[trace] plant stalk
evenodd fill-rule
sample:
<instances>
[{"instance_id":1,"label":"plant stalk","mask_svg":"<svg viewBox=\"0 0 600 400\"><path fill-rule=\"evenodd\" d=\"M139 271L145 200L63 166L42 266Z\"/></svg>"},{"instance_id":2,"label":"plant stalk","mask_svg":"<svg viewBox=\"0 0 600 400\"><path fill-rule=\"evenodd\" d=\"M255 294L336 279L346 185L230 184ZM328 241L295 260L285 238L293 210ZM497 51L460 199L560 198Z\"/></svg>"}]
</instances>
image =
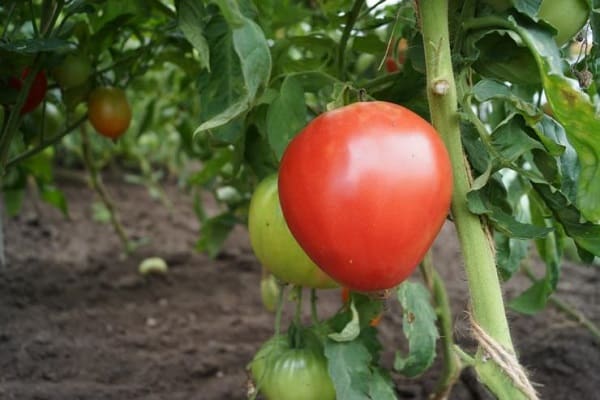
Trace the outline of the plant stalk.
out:
<instances>
[{"instance_id":1,"label":"plant stalk","mask_svg":"<svg viewBox=\"0 0 600 400\"><path fill-rule=\"evenodd\" d=\"M345 55L347 44L354 26L362 8L366 0L355 0L352 8L348 14L346 24L344 28L338 49L337 62L338 71L338 75L341 80L345 80Z\"/></svg>"},{"instance_id":2,"label":"plant stalk","mask_svg":"<svg viewBox=\"0 0 600 400\"><path fill-rule=\"evenodd\" d=\"M454 349L455 345L453 338L452 316L449 299L447 293L443 280L438 273L433 264L431 249L427 253L421 265L421 270L425 280L433 296L443 350L444 361L442 375L439 379L435 389L429 399L440 400L449 398L450 393L454 384L459 378L462 368L460 360Z\"/></svg>"},{"instance_id":3,"label":"plant stalk","mask_svg":"<svg viewBox=\"0 0 600 400\"><path fill-rule=\"evenodd\" d=\"M451 208L463 254L470 295L473 318L483 331L510 353L514 351L504 307L503 299L495 263L495 252L489 231L480 218L469 211L467 204L467 194L472 180L462 145L459 116L457 112L457 94L451 55L448 24L448 0L418 0L416 4L424 42L427 77L427 91L432 123L445 143L452 163L454 185ZM524 393L513 384L496 363L486 359L481 349L476 356L476 369L482 381L501 399L519 400L527 398Z\"/></svg>"},{"instance_id":4,"label":"plant stalk","mask_svg":"<svg viewBox=\"0 0 600 400\"><path fill-rule=\"evenodd\" d=\"M96 192L107 209L110 215L111 223L121 242L126 252L129 253L133 247L122 224L118 215L117 210L112 201L101 180L91 153L91 144L85 126L82 126L81 130L82 144L82 153L85 166L88 170L92 187Z\"/></svg>"}]
</instances>

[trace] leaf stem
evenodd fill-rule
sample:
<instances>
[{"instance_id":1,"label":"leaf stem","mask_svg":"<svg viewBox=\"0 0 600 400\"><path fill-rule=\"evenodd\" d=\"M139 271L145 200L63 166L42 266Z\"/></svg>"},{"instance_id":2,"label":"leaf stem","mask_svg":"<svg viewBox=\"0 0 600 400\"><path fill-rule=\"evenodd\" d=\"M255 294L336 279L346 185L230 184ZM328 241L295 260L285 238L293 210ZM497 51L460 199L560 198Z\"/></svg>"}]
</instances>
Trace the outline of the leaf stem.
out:
<instances>
[{"instance_id":1,"label":"leaf stem","mask_svg":"<svg viewBox=\"0 0 600 400\"><path fill-rule=\"evenodd\" d=\"M31 157L45 149L47 147L55 144L62 140L63 137L70 133L82 124L88 117L86 113L71 125L67 126L63 132L51 138L47 139L41 141L39 145L34 148L28 150L9 160L6 165L7 169L20 162L27 158Z\"/></svg>"},{"instance_id":2,"label":"leaf stem","mask_svg":"<svg viewBox=\"0 0 600 400\"><path fill-rule=\"evenodd\" d=\"M512 342L504 308L504 304L495 262L495 249L487 226L483 224L479 217L469 211L467 203L467 194L470 189L472 178L462 145L460 129L460 120L457 110L457 94L451 55L448 25L448 0L418 0L416 4L424 41L427 78L427 92L432 122L446 145L453 167L454 186L451 208L461 246L472 304L473 319L494 340L510 353L514 353ZM499 398L515 400L526 398L497 364L489 360L485 362L481 349L477 355L476 369L481 379Z\"/></svg>"},{"instance_id":3,"label":"leaf stem","mask_svg":"<svg viewBox=\"0 0 600 400\"><path fill-rule=\"evenodd\" d=\"M434 392L430 397L433 400L438 400L447 399L455 383L459 378L462 368L460 360L454 349L455 345L453 338L452 314L448 296L443 280L438 273L434 266L431 251L430 249L426 254L421 265L421 270L425 280L433 296L443 350L444 360L442 375L439 379Z\"/></svg>"},{"instance_id":4,"label":"leaf stem","mask_svg":"<svg viewBox=\"0 0 600 400\"><path fill-rule=\"evenodd\" d=\"M366 0L355 0L352 8L347 15L347 19L346 24L339 43L337 59L338 76L341 80L345 80L345 54L348 41L350 37L351 32L360 14L360 11Z\"/></svg>"},{"instance_id":5,"label":"leaf stem","mask_svg":"<svg viewBox=\"0 0 600 400\"><path fill-rule=\"evenodd\" d=\"M111 223L121 242L126 252L129 253L132 249L132 245L119 218L117 210L103 184L100 177L91 153L91 145L87 131L84 125L81 130L82 144L82 152L84 164L88 170L92 187L96 192L107 209L110 215Z\"/></svg>"},{"instance_id":6,"label":"leaf stem","mask_svg":"<svg viewBox=\"0 0 600 400\"><path fill-rule=\"evenodd\" d=\"M303 292L301 286L295 286L295 295L296 307L294 316L294 320L295 324L299 327L301 324L302 308L302 296Z\"/></svg>"}]
</instances>

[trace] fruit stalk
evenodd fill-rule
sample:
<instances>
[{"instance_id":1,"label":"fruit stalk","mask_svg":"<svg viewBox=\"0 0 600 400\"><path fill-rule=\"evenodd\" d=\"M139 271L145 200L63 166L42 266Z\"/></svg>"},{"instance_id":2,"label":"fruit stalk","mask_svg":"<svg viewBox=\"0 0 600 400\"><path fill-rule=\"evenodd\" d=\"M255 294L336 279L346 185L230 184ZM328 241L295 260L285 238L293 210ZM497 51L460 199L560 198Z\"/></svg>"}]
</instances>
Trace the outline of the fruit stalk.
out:
<instances>
[{"instance_id":1,"label":"fruit stalk","mask_svg":"<svg viewBox=\"0 0 600 400\"><path fill-rule=\"evenodd\" d=\"M457 112L457 94L451 56L448 22L448 0L419 0L416 5L423 36L427 75L427 93L432 123L441 136L447 147L453 167L454 188L451 208L462 250L470 294L473 320L488 335L510 353L514 353L498 276L495 263L495 251L489 231L480 218L469 211L467 204L467 194L470 189L471 176L462 146L459 116ZM515 386L497 363L487 360L481 348L477 355L475 367L481 379L499 398L515 400L527 398L524 393Z\"/></svg>"}]
</instances>

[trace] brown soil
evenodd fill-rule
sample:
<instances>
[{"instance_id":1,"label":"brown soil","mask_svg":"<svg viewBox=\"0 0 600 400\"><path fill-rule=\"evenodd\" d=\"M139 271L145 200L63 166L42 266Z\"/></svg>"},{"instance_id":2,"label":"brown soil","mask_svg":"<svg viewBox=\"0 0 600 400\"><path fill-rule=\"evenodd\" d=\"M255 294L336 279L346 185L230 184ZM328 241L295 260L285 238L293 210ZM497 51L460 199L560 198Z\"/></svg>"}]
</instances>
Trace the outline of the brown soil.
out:
<instances>
[{"instance_id":1,"label":"brown soil","mask_svg":"<svg viewBox=\"0 0 600 400\"><path fill-rule=\"evenodd\" d=\"M258 293L260 268L249 247L246 231L241 228L235 230L221 255L215 261L192 250L200 228L192 210L192 200L171 184L165 188L174 205L172 213L150 197L145 188L112 181L108 188L116 200L126 229L134 237L151 241L128 258L122 257L119 243L110 226L92 220L93 193L81 183L65 181L61 186L68 196L71 219L67 221L60 213L29 196L22 214L16 218L4 220L8 266L0 272L0 399L34 400L177 400L200 399L207 400L244 399L246 376L244 368L262 342L272 334L273 315L263 310ZM600 385L600 346L588 332L550 308L532 318L510 314L512 331L520 356L545 399L595 399ZM467 305L466 285L452 226L447 225L433 248L437 266L447 280L455 312L457 339L464 344L471 346L464 311ZM566 264L558 294L600 323L599 269ZM400 316L392 304L379 329L386 348L384 363L390 364L395 350L403 347ZM416 381L395 376L399 399L426 399L441 369L437 366ZM471 372L465 371L450 399L491 399L477 383ZM161 256L172 267L165 278L143 278L136 272L138 263L148 256ZM339 305L339 292L334 290L322 294L322 314L332 313ZM512 297L528 285L521 277L506 285L506 297Z\"/></svg>"}]
</instances>

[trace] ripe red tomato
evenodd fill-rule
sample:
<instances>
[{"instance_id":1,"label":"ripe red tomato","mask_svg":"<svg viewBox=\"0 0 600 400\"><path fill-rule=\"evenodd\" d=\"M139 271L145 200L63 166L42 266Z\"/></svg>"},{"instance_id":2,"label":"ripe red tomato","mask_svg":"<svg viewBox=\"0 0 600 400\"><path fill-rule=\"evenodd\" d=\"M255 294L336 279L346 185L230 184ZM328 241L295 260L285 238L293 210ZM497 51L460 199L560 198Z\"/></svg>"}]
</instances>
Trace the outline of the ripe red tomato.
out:
<instances>
[{"instance_id":1,"label":"ripe red tomato","mask_svg":"<svg viewBox=\"0 0 600 400\"><path fill-rule=\"evenodd\" d=\"M273 174L260 182L252 196L249 208L248 227L252 249L258 259L266 269L279 279L285 282L306 287L324 289L336 287L337 283L328 276L312 262L291 234L287 226L279 203L277 183L277 175Z\"/></svg>"},{"instance_id":2,"label":"ripe red tomato","mask_svg":"<svg viewBox=\"0 0 600 400\"><path fill-rule=\"evenodd\" d=\"M393 57L387 57L385 61L385 67L387 72L390 73L397 72L399 69L399 67Z\"/></svg>"},{"instance_id":3,"label":"ripe red tomato","mask_svg":"<svg viewBox=\"0 0 600 400\"><path fill-rule=\"evenodd\" d=\"M100 87L93 90L90 94L88 101L88 110L89 120L99 134L110 138L115 139L122 135L128 129L132 116L131 108L123 90L113 87Z\"/></svg>"},{"instance_id":4,"label":"ripe red tomato","mask_svg":"<svg viewBox=\"0 0 600 400\"><path fill-rule=\"evenodd\" d=\"M21 115L28 113L35 109L44 99L47 89L47 79L44 71L39 71L35 77L27 97L20 111ZM16 90L20 90L23 86L24 81L29 74L30 70L29 68L25 68L22 73L20 78L16 77L11 77L9 80L9 85Z\"/></svg>"},{"instance_id":5,"label":"ripe red tomato","mask_svg":"<svg viewBox=\"0 0 600 400\"><path fill-rule=\"evenodd\" d=\"M279 195L284 216L294 237L315 263L335 280L353 290L365 292L387 289L395 286L408 277L420 261L440 230L449 210L452 188L451 164L443 143L432 126L416 114L401 106L384 102L357 103L325 113L313 120L291 141L282 158L279 176Z\"/></svg>"}]
</instances>

